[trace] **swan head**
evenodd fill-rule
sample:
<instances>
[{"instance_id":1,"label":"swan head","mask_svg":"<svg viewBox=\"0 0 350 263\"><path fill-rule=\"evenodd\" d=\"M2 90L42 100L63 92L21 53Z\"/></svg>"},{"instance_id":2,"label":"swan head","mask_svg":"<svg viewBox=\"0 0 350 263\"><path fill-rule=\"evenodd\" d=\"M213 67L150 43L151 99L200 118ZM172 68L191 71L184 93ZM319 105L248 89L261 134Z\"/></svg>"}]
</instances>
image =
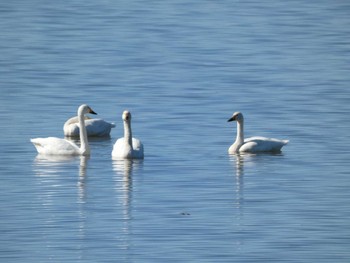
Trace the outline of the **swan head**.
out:
<instances>
[{"instance_id":1,"label":"swan head","mask_svg":"<svg viewBox=\"0 0 350 263\"><path fill-rule=\"evenodd\" d=\"M129 111L125 110L122 115L122 119L127 122L130 122L131 120L131 113Z\"/></svg>"},{"instance_id":2,"label":"swan head","mask_svg":"<svg viewBox=\"0 0 350 263\"><path fill-rule=\"evenodd\" d=\"M228 118L228 122L234 121L241 122L243 121L243 114L240 112L235 112L229 120Z\"/></svg>"},{"instance_id":3,"label":"swan head","mask_svg":"<svg viewBox=\"0 0 350 263\"><path fill-rule=\"evenodd\" d=\"M78 109L78 115L82 114L86 114L90 113L91 114L96 114L94 115L98 114L92 110L88 105L85 104L81 105Z\"/></svg>"}]
</instances>

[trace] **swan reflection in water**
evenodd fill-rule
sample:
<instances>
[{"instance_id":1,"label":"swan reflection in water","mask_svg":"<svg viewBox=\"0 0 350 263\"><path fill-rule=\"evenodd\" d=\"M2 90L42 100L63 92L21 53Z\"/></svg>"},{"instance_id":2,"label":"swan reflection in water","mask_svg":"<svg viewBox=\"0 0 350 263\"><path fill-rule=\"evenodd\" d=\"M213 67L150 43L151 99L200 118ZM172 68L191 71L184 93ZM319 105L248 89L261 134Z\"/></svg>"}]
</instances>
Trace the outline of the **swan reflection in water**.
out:
<instances>
[{"instance_id":1,"label":"swan reflection in water","mask_svg":"<svg viewBox=\"0 0 350 263\"><path fill-rule=\"evenodd\" d=\"M132 204L133 204L132 200L133 192L135 189L135 180L134 176L142 167L143 163L143 159L113 159L113 169L115 172L115 189L117 198L117 202L119 203L122 218L123 222L119 236L119 242L120 240L119 248L124 250L128 250L131 246L130 241L130 236L132 232L132 213L133 209Z\"/></svg>"},{"instance_id":2,"label":"swan reflection in water","mask_svg":"<svg viewBox=\"0 0 350 263\"><path fill-rule=\"evenodd\" d=\"M34 171L36 176L41 177L58 176L64 172L69 166L69 168L81 158L79 157L84 157L84 159L89 158L84 156L54 155L50 155L38 154L35 158L33 163Z\"/></svg>"},{"instance_id":3,"label":"swan reflection in water","mask_svg":"<svg viewBox=\"0 0 350 263\"><path fill-rule=\"evenodd\" d=\"M229 156L230 160L234 167L235 173L235 203L234 201L235 208L239 210L239 214L241 217L242 213L242 207L244 200L244 170L245 154L235 153L237 154L230 154Z\"/></svg>"},{"instance_id":4,"label":"swan reflection in water","mask_svg":"<svg viewBox=\"0 0 350 263\"><path fill-rule=\"evenodd\" d=\"M85 185L87 165L88 161L91 158L88 156L79 156L57 155L44 155L38 154L34 160L34 171L37 177L41 178L42 182L55 180L55 178L59 179L60 176L65 174L71 170L73 164L75 166L79 160L79 168L77 169L78 173L78 190L80 202L85 196Z\"/></svg>"},{"instance_id":5,"label":"swan reflection in water","mask_svg":"<svg viewBox=\"0 0 350 263\"><path fill-rule=\"evenodd\" d=\"M129 214L128 216L131 202L133 186L133 180L132 176L134 172L138 170L142 167L143 161L142 159L113 159L113 169L116 173L115 180L116 185L115 188L118 194L118 196L122 205L125 209L125 219L130 219Z\"/></svg>"},{"instance_id":6,"label":"swan reflection in water","mask_svg":"<svg viewBox=\"0 0 350 263\"><path fill-rule=\"evenodd\" d=\"M233 166L234 176L234 203L235 217L234 219L236 223L235 225L237 229L235 230L239 233L244 232L246 227L245 226L245 217L244 219L245 214L244 207L245 203L244 188L244 181L245 169L251 167L254 162L254 158L255 154L245 153L237 153L231 154L229 156L230 161ZM237 250L240 251L244 246L244 240L238 234L238 238L236 242Z\"/></svg>"},{"instance_id":7,"label":"swan reflection in water","mask_svg":"<svg viewBox=\"0 0 350 263\"><path fill-rule=\"evenodd\" d=\"M235 178L236 206L238 208L242 206L244 201L244 178L245 172L248 168L251 174L255 169L254 167L259 163L265 162L267 160L276 156L283 156L283 153L261 153L257 154L253 153L236 153L229 155L230 160L234 167L235 174Z\"/></svg>"},{"instance_id":8,"label":"swan reflection in water","mask_svg":"<svg viewBox=\"0 0 350 263\"><path fill-rule=\"evenodd\" d=\"M241 218L244 214L244 204L245 200L244 189L244 177L247 170L249 175L256 171L256 166L260 166L262 162L263 164L268 160L274 159L276 157L280 157L284 155L281 153L261 153L257 154L253 153L237 153L229 155L230 160L234 167L235 175L235 208L238 209L238 214Z\"/></svg>"},{"instance_id":9,"label":"swan reflection in water","mask_svg":"<svg viewBox=\"0 0 350 263\"><path fill-rule=\"evenodd\" d=\"M85 185L87 174L87 164L90 157L86 156L80 156L79 175L78 187L79 201L81 202L85 202L85 196L86 198L85 189Z\"/></svg>"},{"instance_id":10,"label":"swan reflection in water","mask_svg":"<svg viewBox=\"0 0 350 263\"><path fill-rule=\"evenodd\" d=\"M61 202L67 202L66 198L70 199L69 188L71 190L72 178L77 180L77 203L73 203L69 202L69 206L76 206L79 216L79 238L83 240L85 236L85 225L86 217L84 209L85 197L85 187L87 168L89 157L85 156L71 156L49 155L42 155L38 154L34 160L33 165L33 169L38 180L38 186L39 188L37 193L40 206L45 212L47 214L47 218L42 224L47 224L48 228L43 227L43 229L51 229L50 226L57 224L56 220L63 214L68 213L66 209L60 210L63 207ZM52 233L50 232L45 232L43 236L48 237L47 243L52 241L49 238Z\"/></svg>"}]
</instances>

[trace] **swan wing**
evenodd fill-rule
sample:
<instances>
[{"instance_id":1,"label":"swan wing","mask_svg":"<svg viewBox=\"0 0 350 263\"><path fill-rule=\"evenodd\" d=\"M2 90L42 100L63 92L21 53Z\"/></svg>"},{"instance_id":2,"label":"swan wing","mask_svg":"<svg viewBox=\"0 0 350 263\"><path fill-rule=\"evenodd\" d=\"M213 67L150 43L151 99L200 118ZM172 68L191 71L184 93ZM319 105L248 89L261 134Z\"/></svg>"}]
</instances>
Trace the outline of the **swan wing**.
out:
<instances>
[{"instance_id":1,"label":"swan wing","mask_svg":"<svg viewBox=\"0 0 350 263\"><path fill-rule=\"evenodd\" d=\"M258 137L253 137L245 139L244 144L240 147L239 151L242 152L279 152L283 146L287 144L290 141L286 140L282 140L271 138L262 137L256 136Z\"/></svg>"},{"instance_id":2,"label":"swan wing","mask_svg":"<svg viewBox=\"0 0 350 263\"><path fill-rule=\"evenodd\" d=\"M87 135L90 136L99 136L97 137L109 136L111 129L111 128L115 127L115 124L107 122L102 119L94 119L87 116L85 116L85 126L87 131ZM70 137L78 137L79 135L79 120L77 116L73 117L66 121L64 125L64 135Z\"/></svg>"},{"instance_id":3,"label":"swan wing","mask_svg":"<svg viewBox=\"0 0 350 263\"><path fill-rule=\"evenodd\" d=\"M133 151L134 150L143 150L143 146L142 142L138 139L136 138L132 138Z\"/></svg>"},{"instance_id":4,"label":"swan wing","mask_svg":"<svg viewBox=\"0 0 350 263\"><path fill-rule=\"evenodd\" d=\"M144 148L142 143L139 139L135 138L132 138L133 150L133 158L142 158L140 159L144 158Z\"/></svg>"},{"instance_id":5,"label":"swan wing","mask_svg":"<svg viewBox=\"0 0 350 263\"><path fill-rule=\"evenodd\" d=\"M32 144L33 143L37 150L39 154L50 155L78 155L80 154L80 150L78 146L71 142L67 140L54 137L49 137L47 138L39 138L31 139Z\"/></svg>"},{"instance_id":6,"label":"swan wing","mask_svg":"<svg viewBox=\"0 0 350 263\"><path fill-rule=\"evenodd\" d=\"M78 123L79 125L79 120L77 116L71 118L66 121L63 127L64 135L69 137L72 136L79 136L79 128Z\"/></svg>"},{"instance_id":7,"label":"swan wing","mask_svg":"<svg viewBox=\"0 0 350 263\"><path fill-rule=\"evenodd\" d=\"M112 127L115 127L115 125L105 121L102 119L90 119L85 121L85 124L87 131L88 136L100 136L98 137L108 136L110 133Z\"/></svg>"}]
</instances>

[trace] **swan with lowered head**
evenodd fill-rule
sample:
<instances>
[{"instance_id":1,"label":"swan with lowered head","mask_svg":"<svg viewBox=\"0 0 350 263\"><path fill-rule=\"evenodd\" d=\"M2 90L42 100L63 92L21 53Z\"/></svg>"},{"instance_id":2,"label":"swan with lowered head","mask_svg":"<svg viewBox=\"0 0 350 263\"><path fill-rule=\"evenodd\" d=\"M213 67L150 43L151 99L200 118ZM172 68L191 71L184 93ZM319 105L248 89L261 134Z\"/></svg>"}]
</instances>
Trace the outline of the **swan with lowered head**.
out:
<instances>
[{"instance_id":1,"label":"swan with lowered head","mask_svg":"<svg viewBox=\"0 0 350 263\"><path fill-rule=\"evenodd\" d=\"M280 152L282 147L287 144L290 140L281 140L272 138L260 137L253 137L244 139L244 120L242 112L235 112L232 116L228 121L229 122L233 121L237 121L237 134L235 142L229 147L228 152L231 154L241 152L248 152L252 153L265 152Z\"/></svg>"},{"instance_id":2,"label":"swan with lowered head","mask_svg":"<svg viewBox=\"0 0 350 263\"><path fill-rule=\"evenodd\" d=\"M118 139L114 145L113 148L112 152L112 156L113 158L122 159L142 159L144 158L144 154L143 145L140 140L132 137L131 122L131 113L128 111L124 111L122 115L122 117L124 125L124 137Z\"/></svg>"},{"instance_id":3,"label":"swan with lowered head","mask_svg":"<svg viewBox=\"0 0 350 263\"><path fill-rule=\"evenodd\" d=\"M96 137L105 137L110 135L110 133L111 129L115 127L115 125L116 124L107 122L102 119L98 119L92 118L85 116L85 125L87 132L87 136ZM79 118L78 116L70 118L66 121L63 128L64 132L65 137L78 137L80 133L79 128Z\"/></svg>"},{"instance_id":4,"label":"swan with lowered head","mask_svg":"<svg viewBox=\"0 0 350 263\"><path fill-rule=\"evenodd\" d=\"M81 128L80 131L80 141L81 143L80 147L68 140L54 137L40 138L31 139L31 143L32 142L36 148L39 154L48 155L82 155L86 156L90 155L90 148L88 142L87 132L84 124L85 120L84 115L89 113L96 114L88 105L84 104L78 108L78 112L79 124Z\"/></svg>"}]
</instances>

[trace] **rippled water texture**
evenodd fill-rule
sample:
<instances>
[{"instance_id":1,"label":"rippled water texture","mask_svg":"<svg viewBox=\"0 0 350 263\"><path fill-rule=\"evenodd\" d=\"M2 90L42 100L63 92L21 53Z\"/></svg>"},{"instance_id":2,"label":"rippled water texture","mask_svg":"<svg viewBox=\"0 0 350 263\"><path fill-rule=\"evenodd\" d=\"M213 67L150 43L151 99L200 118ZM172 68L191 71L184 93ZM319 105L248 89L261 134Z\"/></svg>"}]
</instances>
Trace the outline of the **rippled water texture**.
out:
<instances>
[{"instance_id":1,"label":"rippled water texture","mask_svg":"<svg viewBox=\"0 0 350 263\"><path fill-rule=\"evenodd\" d=\"M344 1L263 1L58 1L16 1L3 1L0 5L0 120L2 133L0 139L0 262L328 262L348 262L350 255L350 153L350 88L350 5ZM90 140L91 157L58 158L38 155L29 138L53 136L63 137L63 122L76 114L77 106L86 102L105 120L117 123L109 138ZM263 136L291 140L280 154L237 155L229 156L226 151L236 136L236 123L226 123L236 110L245 113L245 136ZM145 147L145 159L141 161L116 161L111 158L112 145L123 133L121 114L125 108L132 112L133 135L142 140Z\"/></svg>"}]
</instances>

